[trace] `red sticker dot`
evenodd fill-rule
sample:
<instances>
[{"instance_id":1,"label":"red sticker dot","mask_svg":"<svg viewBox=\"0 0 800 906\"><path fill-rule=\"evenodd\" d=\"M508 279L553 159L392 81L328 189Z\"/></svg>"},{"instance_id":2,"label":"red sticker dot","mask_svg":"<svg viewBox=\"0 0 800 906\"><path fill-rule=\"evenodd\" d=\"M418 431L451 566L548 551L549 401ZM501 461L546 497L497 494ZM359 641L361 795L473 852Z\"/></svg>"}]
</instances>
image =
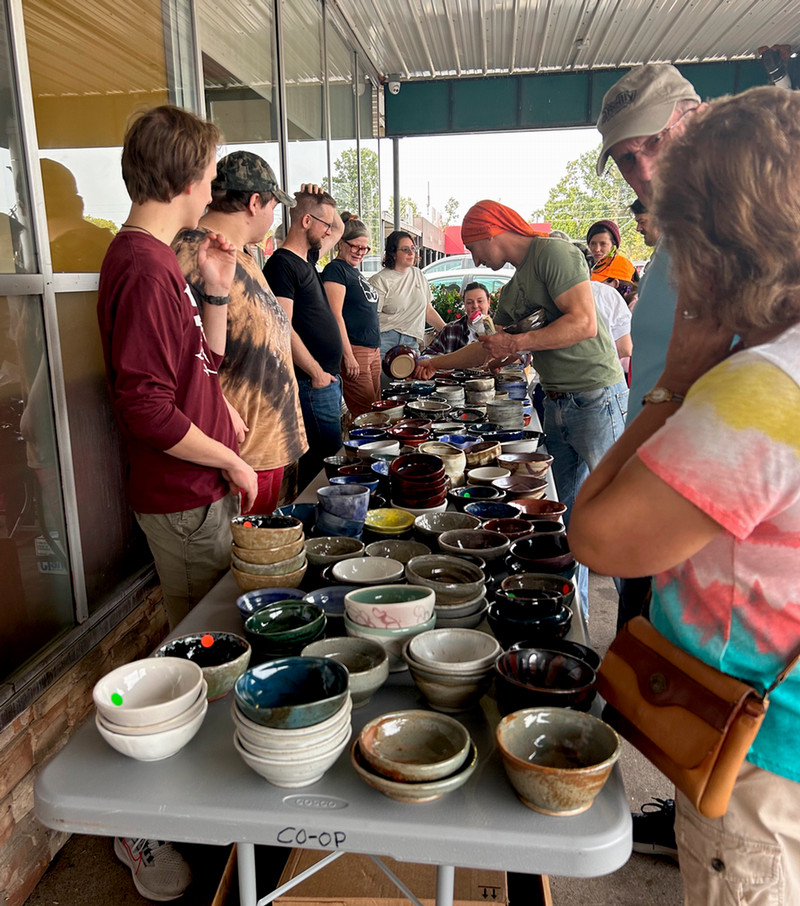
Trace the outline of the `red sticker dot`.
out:
<instances>
[{"instance_id":1,"label":"red sticker dot","mask_svg":"<svg viewBox=\"0 0 800 906\"><path fill-rule=\"evenodd\" d=\"M244 527L253 527L252 521L246 520L243 524Z\"/></svg>"},{"instance_id":2,"label":"red sticker dot","mask_svg":"<svg viewBox=\"0 0 800 906\"><path fill-rule=\"evenodd\" d=\"M214 637L210 634L204 634L201 639L201 643L202 647L206 648L211 647L214 643Z\"/></svg>"}]
</instances>

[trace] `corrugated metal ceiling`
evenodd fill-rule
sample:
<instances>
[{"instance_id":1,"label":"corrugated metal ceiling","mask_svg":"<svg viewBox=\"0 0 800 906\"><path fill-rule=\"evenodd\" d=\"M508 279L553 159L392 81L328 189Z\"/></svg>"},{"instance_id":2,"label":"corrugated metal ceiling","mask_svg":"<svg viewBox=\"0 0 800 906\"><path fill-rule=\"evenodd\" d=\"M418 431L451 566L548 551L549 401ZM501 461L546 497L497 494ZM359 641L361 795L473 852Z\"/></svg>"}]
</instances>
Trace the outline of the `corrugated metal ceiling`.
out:
<instances>
[{"instance_id":1,"label":"corrugated metal ceiling","mask_svg":"<svg viewBox=\"0 0 800 906\"><path fill-rule=\"evenodd\" d=\"M343 15L381 75L397 74L404 80L623 67L646 62L705 62L755 58L759 45L785 44L800 47L800 2L796 0L327 0Z\"/></svg>"}]
</instances>

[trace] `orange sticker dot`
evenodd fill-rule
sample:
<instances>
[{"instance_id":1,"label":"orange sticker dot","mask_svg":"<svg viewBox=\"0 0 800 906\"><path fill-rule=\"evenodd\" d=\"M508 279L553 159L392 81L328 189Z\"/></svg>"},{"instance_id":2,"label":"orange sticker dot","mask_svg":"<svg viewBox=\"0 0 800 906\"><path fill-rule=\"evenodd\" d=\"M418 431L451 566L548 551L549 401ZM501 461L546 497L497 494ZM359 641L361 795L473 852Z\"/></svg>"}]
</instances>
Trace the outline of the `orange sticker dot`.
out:
<instances>
[{"instance_id":1,"label":"orange sticker dot","mask_svg":"<svg viewBox=\"0 0 800 906\"><path fill-rule=\"evenodd\" d=\"M201 643L202 647L206 648L211 647L214 643L214 637L210 634L204 634L201 639Z\"/></svg>"},{"instance_id":2,"label":"orange sticker dot","mask_svg":"<svg viewBox=\"0 0 800 906\"><path fill-rule=\"evenodd\" d=\"M244 527L253 527L252 521L246 520L243 524Z\"/></svg>"}]
</instances>

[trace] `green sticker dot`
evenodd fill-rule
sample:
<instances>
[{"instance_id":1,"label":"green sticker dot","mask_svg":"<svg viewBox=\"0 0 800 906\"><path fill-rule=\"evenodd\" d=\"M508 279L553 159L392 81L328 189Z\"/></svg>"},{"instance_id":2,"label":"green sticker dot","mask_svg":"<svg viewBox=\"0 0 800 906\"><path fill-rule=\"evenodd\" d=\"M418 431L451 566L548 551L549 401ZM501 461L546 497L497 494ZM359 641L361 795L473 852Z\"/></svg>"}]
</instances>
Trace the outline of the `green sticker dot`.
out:
<instances>
[{"instance_id":1,"label":"green sticker dot","mask_svg":"<svg viewBox=\"0 0 800 906\"><path fill-rule=\"evenodd\" d=\"M116 706L120 706L123 704L123 700L122 696L118 693L113 693L111 696L111 702Z\"/></svg>"}]
</instances>

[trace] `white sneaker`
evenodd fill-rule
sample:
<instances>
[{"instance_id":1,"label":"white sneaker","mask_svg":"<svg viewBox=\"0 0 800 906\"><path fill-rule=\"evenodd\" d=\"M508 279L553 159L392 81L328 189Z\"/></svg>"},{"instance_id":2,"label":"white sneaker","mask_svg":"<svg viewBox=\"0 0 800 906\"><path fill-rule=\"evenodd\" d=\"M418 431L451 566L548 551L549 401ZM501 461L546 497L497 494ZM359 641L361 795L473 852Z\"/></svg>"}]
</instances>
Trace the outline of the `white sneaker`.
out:
<instances>
[{"instance_id":1,"label":"white sneaker","mask_svg":"<svg viewBox=\"0 0 800 906\"><path fill-rule=\"evenodd\" d=\"M138 892L147 899L160 902L173 900L181 896L189 885L192 879L191 869L185 860L169 842L149 839L114 838L114 851L117 858L131 870L134 883Z\"/></svg>"}]
</instances>

